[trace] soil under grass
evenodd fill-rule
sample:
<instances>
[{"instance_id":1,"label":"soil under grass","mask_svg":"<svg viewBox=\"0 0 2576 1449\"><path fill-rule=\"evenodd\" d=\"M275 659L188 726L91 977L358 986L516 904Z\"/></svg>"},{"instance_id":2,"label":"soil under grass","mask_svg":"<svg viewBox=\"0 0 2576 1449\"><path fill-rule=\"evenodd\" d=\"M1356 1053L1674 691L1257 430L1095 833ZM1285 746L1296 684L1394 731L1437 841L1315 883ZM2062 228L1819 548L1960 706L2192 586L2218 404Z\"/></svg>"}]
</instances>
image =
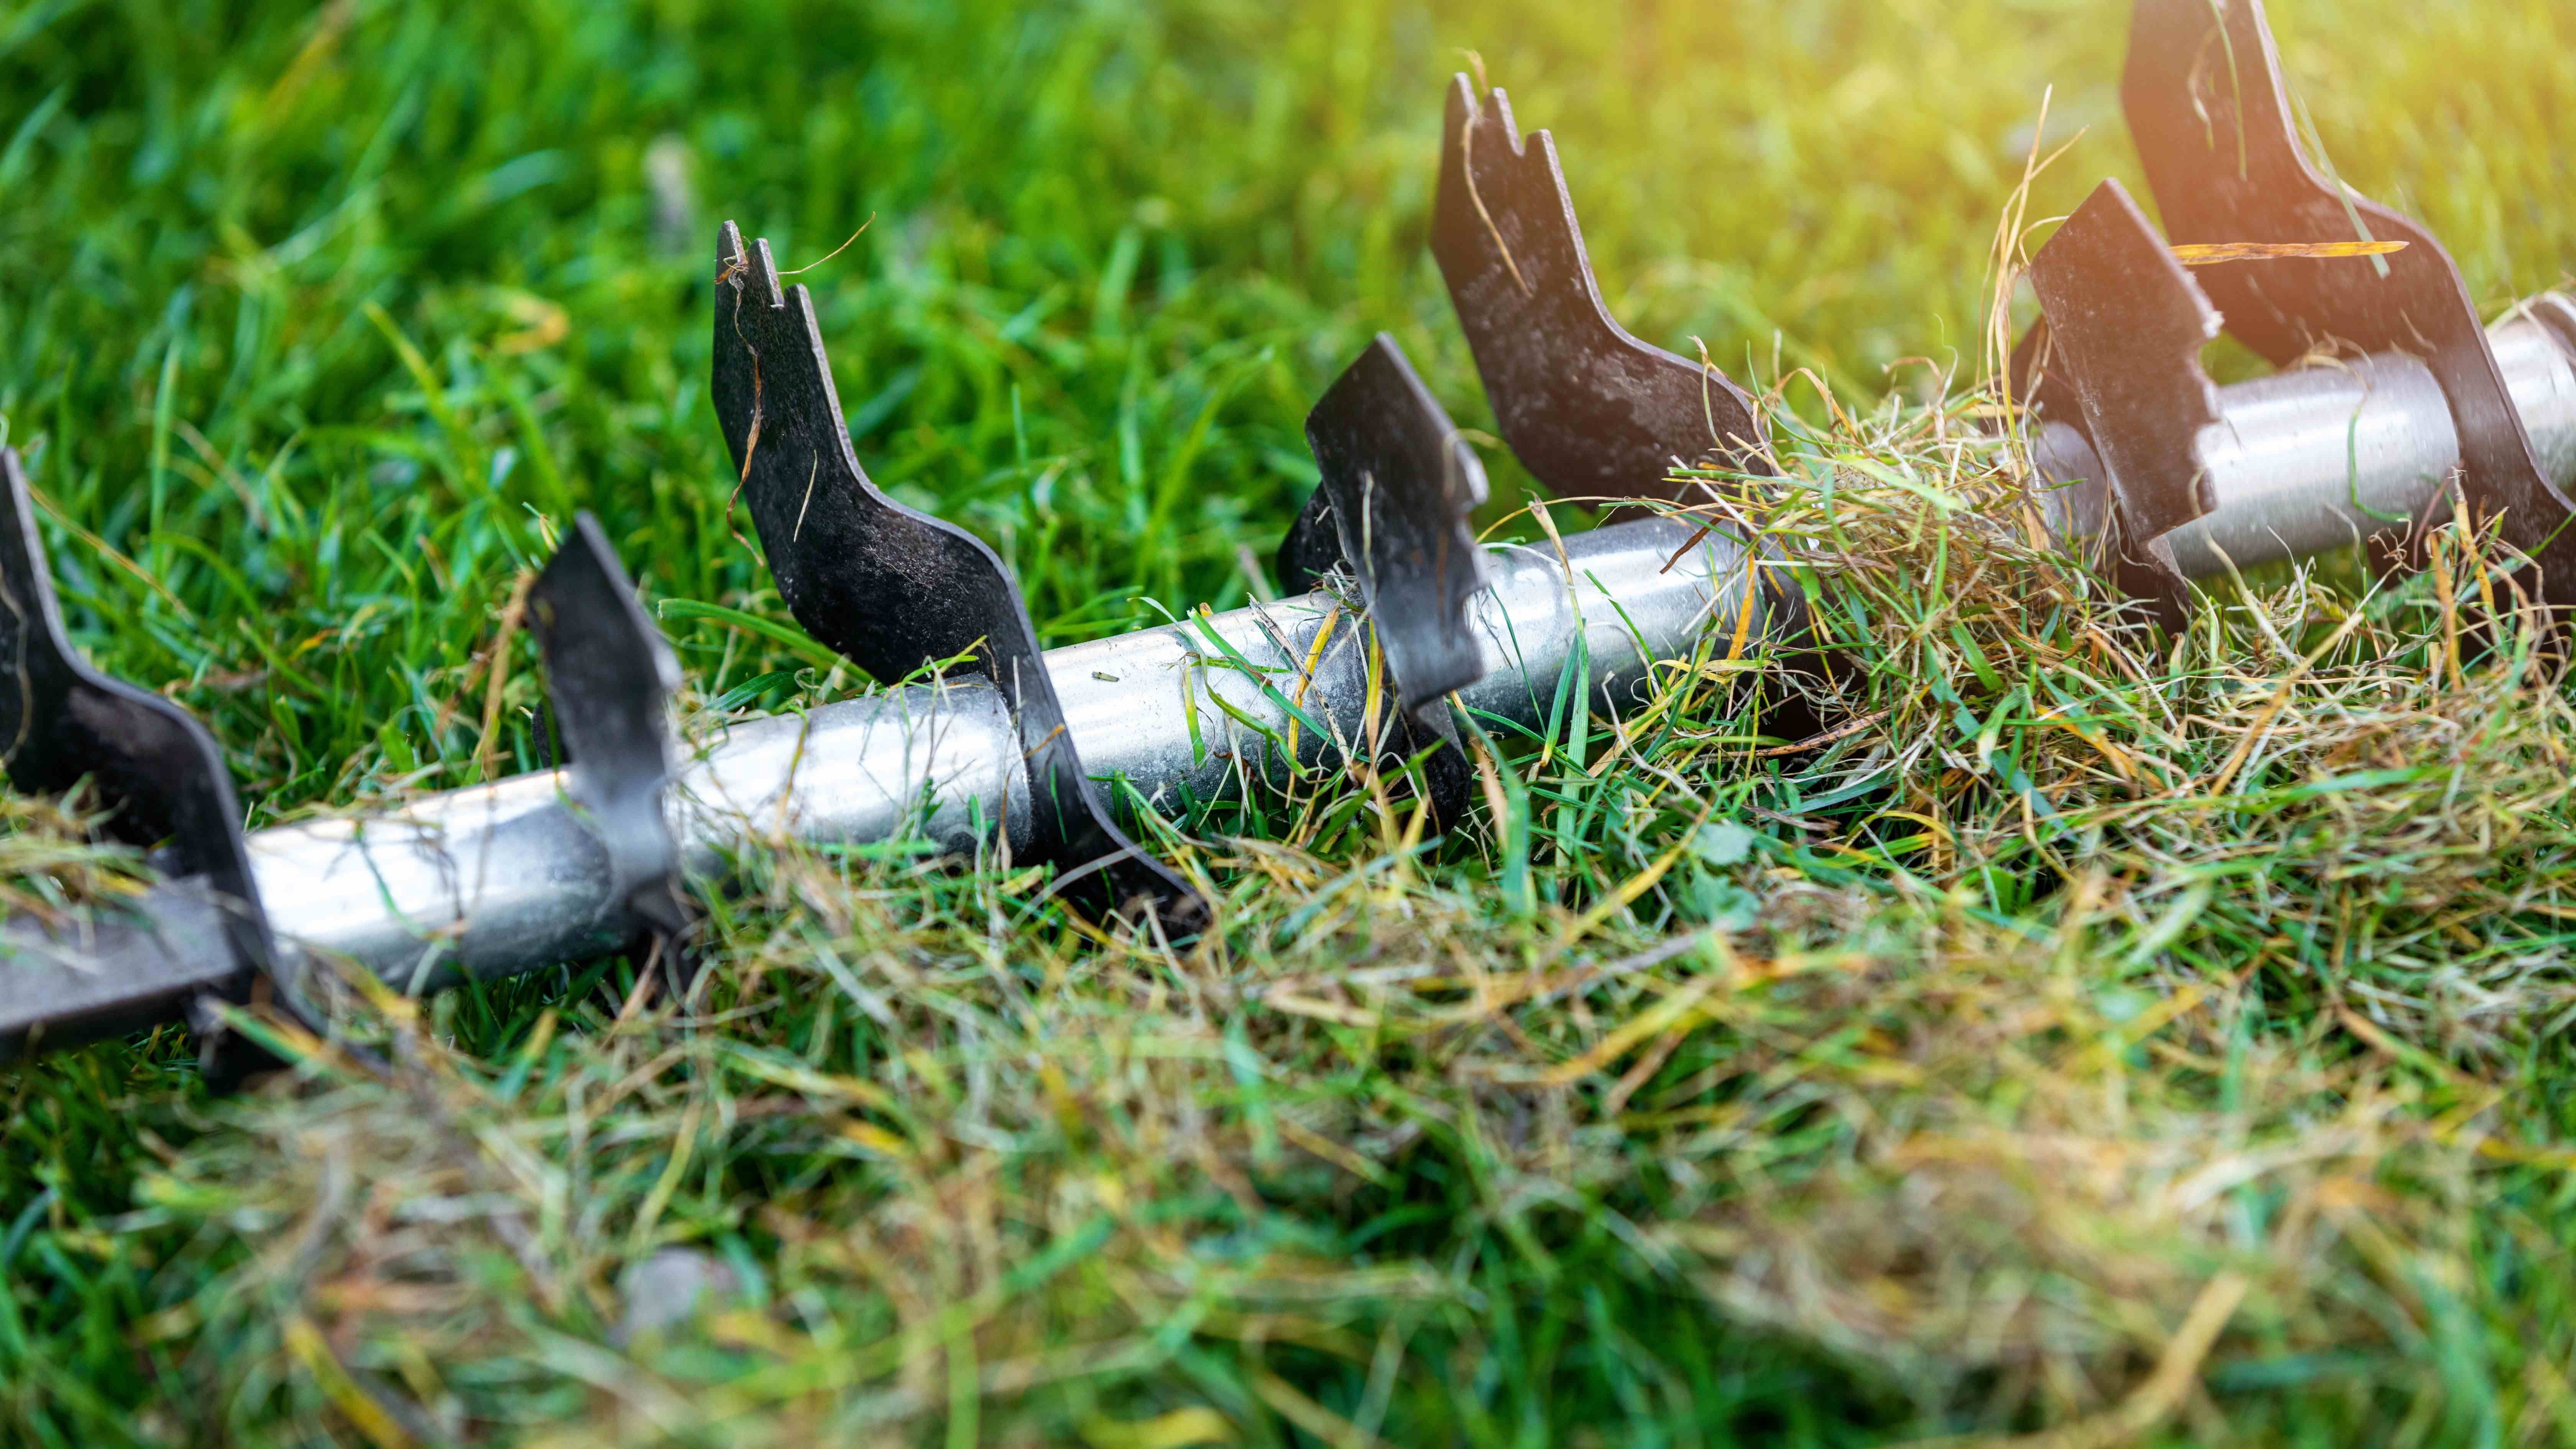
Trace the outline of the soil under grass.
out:
<instances>
[{"instance_id":1,"label":"soil under grass","mask_svg":"<svg viewBox=\"0 0 2576 1449\"><path fill-rule=\"evenodd\" d=\"M1659 674L1624 715L1501 737L1491 802L1445 840L1408 849L1406 812L1339 773L1158 828L1159 849L1206 882L1221 924L1186 952L1074 930L1007 864L864 852L755 852L713 906L701 993L679 1006L611 960L415 1002L347 982L336 1019L394 1069L264 1026L296 1068L231 1099L206 1094L175 1031L0 1072L0 1443L1849 1444L2046 1432L2051 1443L2576 1443L2576 1061L2576 711L2521 618L2515 562L2453 528L2422 575L2375 584L2348 559L2213 588L2187 638L2160 641L2078 564L2034 545L2012 450L1980 427L1993 240L2052 84L2048 142L2089 128L2033 191L2034 218L2133 168L2115 113L2125 6L2041 0L1722 6L1108 4L1028 16L1004 6L41 4L0 25L0 412L38 487L73 629L99 664L185 701L220 735L257 826L533 765L541 678L521 638L483 738L499 612L574 508L595 510L656 603L689 668L691 728L861 687L723 611L786 616L738 533L705 379L715 223L734 216L796 266L876 219L812 284L859 450L880 483L980 530L1012 558L1050 643L1242 598L1309 481L1302 411L1373 330L1392 330L1463 425L1491 424L1423 243L1443 78L1472 44L1528 125L1554 127L1612 304L1642 333L1765 387L1789 498L1775 520L1843 664L1824 711L1868 724L1808 753L1767 752L1755 710L1793 682L1720 640ZM2288 67L2343 178L2432 222L2487 308L2560 282L2575 251L2576 12L2552 1L2279 0ZM11 801L0 819L0 910L67 910L131 887L136 860L75 843L79 803ZM1489 451L1504 532L1527 480Z\"/></svg>"}]
</instances>

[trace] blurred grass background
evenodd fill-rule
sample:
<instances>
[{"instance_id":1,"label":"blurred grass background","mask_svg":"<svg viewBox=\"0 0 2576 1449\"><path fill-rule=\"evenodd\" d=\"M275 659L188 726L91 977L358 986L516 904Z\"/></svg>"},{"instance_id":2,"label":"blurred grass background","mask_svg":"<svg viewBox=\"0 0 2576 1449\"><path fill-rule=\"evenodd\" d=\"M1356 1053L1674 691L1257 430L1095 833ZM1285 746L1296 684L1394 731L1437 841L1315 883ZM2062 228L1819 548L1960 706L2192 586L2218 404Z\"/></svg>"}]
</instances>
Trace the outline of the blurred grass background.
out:
<instances>
[{"instance_id":1,"label":"blurred grass background","mask_svg":"<svg viewBox=\"0 0 2576 1449\"><path fill-rule=\"evenodd\" d=\"M2064 211L2104 173L2137 180L2115 107L2126 9L2112 0L1826 0L1797 4L1061 4L168 3L35 0L0 17L0 414L31 465L74 630L99 664L184 700L224 739L254 822L469 780L480 739L472 665L513 582L576 507L596 511L650 596L785 613L724 519L729 480L704 387L714 226L729 216L795 267L866 231L811 273L856 445L880 483L980 530L1011 557L1052 643L1128 628L1147 608L1243 598L1238 548L1268 554L1311 478L1298 428L1305 406L1373 330L1392 330L1463 425L1491 421L1424 245L1443 81L1474 50L1528 128L1554 129L1610 305L1637 333L1766 385L1808 367L1852 403L1974 372L1997 215L2034 144L2081 137L2038 188L2034 216ZM867 1432L1128 1443L1348 1441L1362 1420L1400 1443L1855 1441L1911 1428L2028 1426L2116 1394L2118 1373L2042 1354L1954 1379L1902 1367L1760 1294L1699 1298L1584 1268L1618 1252L1601 1221L1499 1209L1472 1153L1424 1167L1391 1138L1354 1148L1396 1206L1258 1211L1259 1194L1218 1157L1172 1193L1219 1196L1244 1217L1171 1260L1133 1249L1153 1292L1107 1289L1162 1355L1107 1375L1117 1392L978 1418L955 1323L854 1277L774 1315L825 1346L775 1361L931 1403ZM302 1273L366 1183L345 1181L348 1116L290 1095L253 1110L205 1102L167 1039L15 1070L0 1187L0 1375L12 1438L54 1443L653 1437L666 1420L581 1417L657 1373L726 1383L742 1366L620 1366L509 1273L451 1275L498 1320L416 1349L351 1328L366 1306L241 1296L262 1273ZM2556 0L2282 0L2272 8L2292 81L2345 180L2432 223L2488 310L2563 279L2576 259L2576 12ZM2348 1442L2394 1408L2508 1381L2541 1408L2398 1420L2420 1442L2576 1433L2546 1355L2438 1366L2431 1389L2330 1347L2252 1355L2242 1391L2297 1389L2271 1425L2282 1442ZM756 1199L805 1193L818 1235L915 1191L846 1164L707 1182L689 1238L723 1245L738 1278L796 1277L800 1238ZM1262 1335L1305 1333L1296 1312L1212 1306L1166 1280L1228 1251L1330 1261L1369 1338L1300 1347L1354 1371L1260 1358ZM543 1012L585 999L563 984L442 1008L434 1035L517 1091L585 1072ZM716 623L670 623L702 700L747 709L805 697L793 655ZM856 1430L773 1384L725 1435ZM978 941L964 928L920 950L1065 965L1062 942ZM582 1263L602 1284L655 1245L655 1210ZM530 761L535 675L521 659L502 755ZM1348 935L1299 946L1314 972L1389 949ZM895 1389L851 1346L901 1320ZM1218 1096L1202 1106L1277 1149L1258 1104ZM2259 958L2260 920L2200 964L2222 974ZM951 889L910 880L864 898L914 930L900 903ZM1209 1017L1245 1088L1239 1001ZM1024 1292L999 1237L959 1246ZM791 891L767 905L885 931ZM403 1396L468 1406L416 1421L379 1406ZM832 1033L807 1000L780 1051ZM677 1105L618 1129L671 1143ZM2570 1077L2525 1062L2542 1098L2563 1105ZM1658 1163L1636 1207L1686 1190ZM743 945L754 981L790 947ZM687 1164L666 1151L628 1202ZM900 1043L833 1068L863 1078ZM1525 481L1495 454L1498 494Z\"/></svg>"}]
</instances>

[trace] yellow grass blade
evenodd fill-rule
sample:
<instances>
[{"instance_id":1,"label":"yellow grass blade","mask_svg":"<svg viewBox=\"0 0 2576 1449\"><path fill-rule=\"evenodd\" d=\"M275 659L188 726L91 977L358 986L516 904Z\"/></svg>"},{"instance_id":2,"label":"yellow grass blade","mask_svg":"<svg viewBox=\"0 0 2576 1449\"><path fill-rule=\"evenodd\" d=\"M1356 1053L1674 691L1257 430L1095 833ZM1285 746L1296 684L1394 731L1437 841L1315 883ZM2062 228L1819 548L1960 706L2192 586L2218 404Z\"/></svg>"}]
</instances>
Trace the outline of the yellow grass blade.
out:
<instances>
[{"instance_id":1,"label":"yellow grass blade","mask_svg":"<svg viewBox=\"0 0 2576 1449\"><path fill-rule=\"evenodd\" d=\"M2407 249L2408 241L2355 241L2323 243L2223 243L2174 245L2170 251L2185 266L2199 266L2238 261L2287 259L2354 258L2387 255Z\"/></svg>"}]
</instances>

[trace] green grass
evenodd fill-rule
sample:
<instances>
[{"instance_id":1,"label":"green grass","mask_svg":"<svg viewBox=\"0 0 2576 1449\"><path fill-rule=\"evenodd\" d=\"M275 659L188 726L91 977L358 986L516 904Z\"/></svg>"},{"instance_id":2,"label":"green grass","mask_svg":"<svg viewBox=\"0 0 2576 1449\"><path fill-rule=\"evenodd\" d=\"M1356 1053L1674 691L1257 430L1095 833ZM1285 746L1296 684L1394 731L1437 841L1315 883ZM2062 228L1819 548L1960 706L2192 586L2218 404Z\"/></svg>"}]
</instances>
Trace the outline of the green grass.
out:
<instances>
[{"instance_id":1,"label":"green grass","mask_svg":"<svg viewBox=\"0 0 2576 1449\"><path fill-rule=\"evenodd\" d=\"M2454 651L2461 611L2502 563L2452 537L2435 574L2369 591L2338 570L2223 589L2181 648L2154 656L2079 572L2021 540L2008 475L1951 402L1976 380L1995 228L2052 84L2051 139L2090 128L2037 189L2035 217L2134 167L2115 114L2124 6L2035 0L1719 5L1142 5L236 4L41 1L0 18L0 413L31 466L73 629L101 666L172 693L214 726L257 824L474 779L499 611L574 508L594 509L651 596L785 615L724 513L731 480L704 394L714 225L732 216L798 266L875 221L813 284L861 455L882 484L982 531L1012 558L1050 642L1092 637L1198 601L1237 602L1304 490L1303 409L1373 330L1392 330L1462 424L1491 423L1424 246L1442 82L1473 46L1528 125L1556 129L1607 296L1637 331L1772 388L1823 619L1854 651L1842 706L1875 722L1822 755L1753 760L1721 670L1675 670L1624 734L1594 723L1504 745L1501 806L1427 854L1350 784L1188 826L1224 928L1185 956L1088 943L1053 918L997 933L1018 884L990 870L833 854L758 856L716 910L707 994L684 1019L612 961L411 1005L349 992L346 1026L399 1064L379 1082L324 1054L241 1098L210 1099L171 1032L0 1073L0 1440L16 1443L1838 1444L2061 1429L2069 1442L2576 1443L2576 1074L2563 1029L2576 1000L2576 714L2520 644ZM2561 280L2576 251L2576 13L2553 1L2279 0L2287 65L2343 178L2430 221L2488 309ZM768 709L856 687L754 632L672 617L697 709ZM0 824L0 909L64 909L130 879L132 859L73 846L49 805L19 801ZM630 1336L636 1265L665 1254L723 1285L696 1316ZM521 639L503 693L501 767L530 762L539 679ZM1966 506L1874 483L1852 461L1913 468Z\"/></svg>"}]
</instances>

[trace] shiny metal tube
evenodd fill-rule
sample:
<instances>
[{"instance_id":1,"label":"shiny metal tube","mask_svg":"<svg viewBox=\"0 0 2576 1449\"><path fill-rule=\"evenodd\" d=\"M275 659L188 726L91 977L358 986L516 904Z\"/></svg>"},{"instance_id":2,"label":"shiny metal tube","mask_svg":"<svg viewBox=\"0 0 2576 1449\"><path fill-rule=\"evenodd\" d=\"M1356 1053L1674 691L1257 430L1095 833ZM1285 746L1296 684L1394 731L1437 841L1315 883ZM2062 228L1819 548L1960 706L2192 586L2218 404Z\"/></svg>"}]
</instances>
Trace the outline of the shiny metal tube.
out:
<instances>
[{"instance_id":1,"label":"shiny metal tube","mask_svg":"<svg viewBox=\"0 0 2576 1449\"><path fill-rule=\"evenodd\" d=\"M2449 408L2429 369L2410 356L2382 354L2356 361L2298 369L2220 389L2220 421L2204 430L2200 442L2216 510L2168 534L2176 564L2184 576L2198 578L2288 558L2305 557L2350 545L2427 509L2460 459L2459 443ZM2518 308L2489 330L2499 365L2547 477L2562 489L2576 488L2576 303L2552 294ZM2105 523L2106 494L2098 461L2080 431L2053 423L2034 440L2034 456L2058 532L2071 540L2097 537Z\"/></svg>"},{"instance_id":2,"label":"shiny metal tube","mask_svg":"<svg viewBox=\"0 0 2576 1449\"><path fill-rule=\"evenodd\" d=\"M423 990L592 954L631 937L638 926L612 898L606 856L554 773L542 773L424 798L388 814L264 829L249 841L259 885L276 932L289 945L356 961L406 989ZM1078 750L1095 776L1117 776L1158 808L1227 797L1259 776L1283 775L1290 741L1302 765L1333 761L1367 733L1366 643L1338 601L1321 594L1173 623L1048 652L1047 663ZM675 783L671 809L693 874L720 875L727 855L759 842L850 843L889 839L915 828L949 849L968 849L1000 827L1016 844L1025 840L1027 783L1015 735L997 692L980 680L904 687L714 731ZM1496 549L1475 619L1489 673L1460 697L1469 708L1525 724L1540 719L1581 639L1597 705L1632 700L1649 662L1689 652L1713 613L1735 623L1749 576L1739 544L1712 533L1666 570L1694 531L1675 521L1648 518L1569 537L1564 549ZM1292 724L1290 705L1328 733Z\"/></svg>"},{"instance_id":3,"label":"shiny metal tube","mask_svg":"<svg viewBox=\"0 0 2576 1449\"><path fill-rule=\"evenodd\" d=\"M437 990L463 975L493 976L593 954L633 938L641 925L614 896L607 852L566 792L563 772L541 772L416 800L386 814L288 825L257 832L249 840L254 872L273 927L284 944L356 961L409 990ZM671 790L673 824L692 873L714 874L728 853L762 839L845 842L888 838L917 823L928 837L954 847L970 843L977 802L1025 830L1026 812L1016 735L999 695L986 683L907 688L720 729L696 752Z\"/></svg>"}]
</instances>

